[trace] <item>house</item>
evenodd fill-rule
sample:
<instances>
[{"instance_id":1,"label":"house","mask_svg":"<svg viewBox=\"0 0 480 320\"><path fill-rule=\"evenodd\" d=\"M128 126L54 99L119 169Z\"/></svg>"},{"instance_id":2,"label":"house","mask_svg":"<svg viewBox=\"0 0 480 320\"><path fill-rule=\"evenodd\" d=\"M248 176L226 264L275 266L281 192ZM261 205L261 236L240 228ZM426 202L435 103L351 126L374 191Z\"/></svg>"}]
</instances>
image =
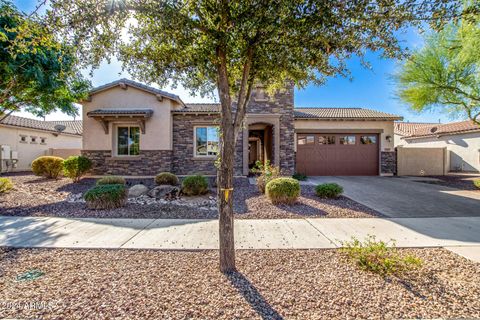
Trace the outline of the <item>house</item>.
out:
<instances>
[{"instance_id":1,"label":"house","mask_svg":"<svg viewBox=\"0 0 480 320\"><path fill-rule=\"evenodd\" d=\"M162 171L169 171L179 175L198 173L213 176L216 172L214 163L219 147L218 124L220 105L212 103L188 104L176 95L126 79L122 79L93 89L88 99L83 102L83 153L94 162L93 174L111 174L144 176L153 175ZM257 160L264 161L269 160L286 174L300 172L309 175L390 175L395 172L394 121L403 119L398 116L373 110L357 108L294 108L294 85L288 84L285 89L270 95L261 87L254 88L247 111L245 123L236 145L236 156L235 175L246 176Z\"/></svg>"},{"instance_id":2,"label":"house","mask_svg":"<svg viewBox=\"0 0 480 320\"><path fill-rule=\"evenodd\" d=\"M43 121L10 115L0 122L0 141L3 151L0 157L0 172L13 171L27 171L31 170L31 162L39 156L48 155L55 155L63 158L73 155L79 154L82 147L82 121ZM11 165L16 162L14 166Z\"/></svg>"},{"instance_id":3,"label":"house","mask_svg":"<svg viewBox=\"0 0 480 320\"><path fill-rule=\"evenodd\" d=\"M447 171L451 171L480 172L480 125L476 124L470 120L465 121L455 122L445 124L431 123L409 123L401 122L395 123L395 146L406 148L445 148L447 161L445 161Z\"/></svg>"}]
</instances>

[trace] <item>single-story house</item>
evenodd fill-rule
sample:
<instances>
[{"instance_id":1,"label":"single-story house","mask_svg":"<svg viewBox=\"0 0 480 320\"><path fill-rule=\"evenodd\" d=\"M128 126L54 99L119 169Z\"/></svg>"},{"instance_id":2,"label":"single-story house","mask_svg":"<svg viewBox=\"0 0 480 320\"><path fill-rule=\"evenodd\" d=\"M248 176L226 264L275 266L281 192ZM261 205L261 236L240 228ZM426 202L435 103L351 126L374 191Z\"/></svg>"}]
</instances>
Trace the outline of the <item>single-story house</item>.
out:
<instances>
[{"instance_id":1,"label":"single-story house","mask_svg":"<svg viewBox=\"0 0 480 320\"><path fill-rule=\"evenodd\" d=\"M31 162L39 156L48 155L56 155L64 158L72 155L79 154L82 147L82 121L43 121L10 115L0 122L0 144L1 148L0 161L0 172L13 171L27 171L31 170Z\"/></svg>"},{"instance_id":2,"label":"single-story house","mask_svg":"<svg viewBox=\"0 0 480 320\"><path fill-rule=\"evenodd\" d=\"M447 152L447 171L464 172L480 172L480 125L476 124L472 120L462 121L443 124L435 123L417 123L399 122L395 123L395 147L412 148L445 148Z\"/></svg>"},{"instance_id":3,"label":"single-story house","mask_svg":"<svg viewBox=\"0 0 480 320\"><path fill-rule=\"evenodd\" d=\"M93 89L88 99L81 102L83 106L83 153L94 162L93 174L111 174L145 176L167 171L180 175L199 173L213 176L216 172L214 163L219 147L218 125L220 105L213 103L184 103L179 96L127 79L122 79ZM243 129L237 140L235 175L247 176L255 162L269 160L286 174L297 172L309 175L390 175L395 172L394 121L403 119L398 116L373 110L357 108L295 108L293 85L288 84L285 89L270 95L260 86L253 90Z\"/></svg>"}]
</instances>

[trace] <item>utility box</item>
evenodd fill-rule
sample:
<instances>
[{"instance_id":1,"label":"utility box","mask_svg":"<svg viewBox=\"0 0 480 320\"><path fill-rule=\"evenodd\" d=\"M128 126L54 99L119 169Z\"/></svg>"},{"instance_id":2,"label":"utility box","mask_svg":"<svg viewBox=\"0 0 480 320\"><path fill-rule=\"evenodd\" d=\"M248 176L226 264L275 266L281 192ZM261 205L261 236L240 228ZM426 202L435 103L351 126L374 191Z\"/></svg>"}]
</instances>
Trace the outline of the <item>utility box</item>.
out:
<instances>
[{"instance_id":1,"label":"utility box","mask_svg":"<svg viewBox=\"0 0 480 320\"><path fill-rule=\"evenodd\" d=\"M11 149L9 145L1 145L0 156L0 160L10 160L11 154Z\"/></svg>"}]
</instances>

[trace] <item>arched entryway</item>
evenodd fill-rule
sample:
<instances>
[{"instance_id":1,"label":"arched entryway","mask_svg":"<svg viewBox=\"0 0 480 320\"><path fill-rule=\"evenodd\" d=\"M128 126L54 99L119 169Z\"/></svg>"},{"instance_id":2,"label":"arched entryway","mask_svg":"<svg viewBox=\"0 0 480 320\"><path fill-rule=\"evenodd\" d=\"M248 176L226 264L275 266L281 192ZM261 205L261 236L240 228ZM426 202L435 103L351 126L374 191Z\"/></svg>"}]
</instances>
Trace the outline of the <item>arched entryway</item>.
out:
<instances>
[{"instance_id":1,"label":"arched entryway","mask_svg":"<svg viewBox=\"0 0 480 320\"><path fill-rule=\"evenodd\" d=\"M279 119L279 115L247 114L245 123L245 127L243 131L243 174L247 176L258 160L264 163L269 160L272 165L279 166L280 149L279 132L280 134Z\"/></svg>"}]
</instances>

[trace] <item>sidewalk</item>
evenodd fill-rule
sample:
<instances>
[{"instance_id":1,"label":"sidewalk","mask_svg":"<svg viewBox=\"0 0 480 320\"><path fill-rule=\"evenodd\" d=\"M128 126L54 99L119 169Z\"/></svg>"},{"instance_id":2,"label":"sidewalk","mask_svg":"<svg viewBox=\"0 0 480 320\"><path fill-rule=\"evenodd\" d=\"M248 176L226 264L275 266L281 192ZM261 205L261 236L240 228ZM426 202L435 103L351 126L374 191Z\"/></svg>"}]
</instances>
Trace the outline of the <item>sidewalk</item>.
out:
<instances>
[{"instance_id":1,"label":"sidewalk","mask_svg":"<svg viewBox=\"0 0 480 320\"><path fill-rule=\"evenodd\" d=\"M480 262L480 217L452 217L448 218L401 218L383 219L377 218L351 219L296 219L262 220L235 220L235 237L237 249L299 249L332 248L340 247L342 241L350 240L352 236L362 239L368 235L375 235L377 239L387 241L395 238L397 247L446 247L460 254ZM144 219L94 219L90 218L78 219L35 217L0 217L0 246L23 247L86 248L116 248L186 250L218 249L218 220Z\"/></svg>"}]
</instances>

